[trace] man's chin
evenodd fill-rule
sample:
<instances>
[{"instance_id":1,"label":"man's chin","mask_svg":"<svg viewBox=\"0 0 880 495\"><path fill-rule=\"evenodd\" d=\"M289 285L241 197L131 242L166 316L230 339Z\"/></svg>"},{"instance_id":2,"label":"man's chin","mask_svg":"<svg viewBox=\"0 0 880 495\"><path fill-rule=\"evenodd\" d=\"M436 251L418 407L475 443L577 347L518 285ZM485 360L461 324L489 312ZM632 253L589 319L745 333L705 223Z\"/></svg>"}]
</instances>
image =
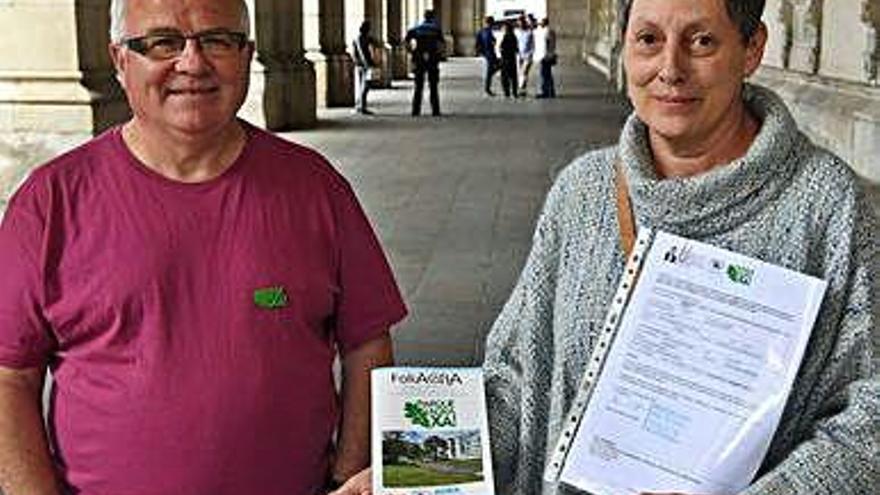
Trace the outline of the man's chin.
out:
<instances>
[{"instance_id":1,"label":"man's chin","mask_svg":"<svg viewBox=\"0 0 880 495\"><path fill-rule=\"evenodd\" d=\"M234 116L222 118L215 116L209 118L198 116L193 116L186 118L178 114L177 118L166 120L165 125L166 129L180 135L203 136L223 132L227 127L235 122Z\"/></svg>"}]
</instances>

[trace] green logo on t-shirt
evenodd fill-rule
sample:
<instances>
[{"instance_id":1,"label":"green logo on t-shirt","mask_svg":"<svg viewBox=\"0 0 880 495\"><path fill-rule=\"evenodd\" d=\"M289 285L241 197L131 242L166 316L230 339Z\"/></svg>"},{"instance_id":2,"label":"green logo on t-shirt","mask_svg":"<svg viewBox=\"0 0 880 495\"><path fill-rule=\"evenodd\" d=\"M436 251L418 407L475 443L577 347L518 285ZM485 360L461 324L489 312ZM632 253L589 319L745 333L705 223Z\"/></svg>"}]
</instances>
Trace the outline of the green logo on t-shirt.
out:
<instances>
[{"instance_id":1,"label":"green logo on t-shirt","mask_svg":"<svg viewBox=\"0 0 880 495\"><path fill-rule=\"evenodd\" d=\"M280 286L272 287L255 289L253 295L254 304L258 307L268 309L282 308L287 306L288 298L284 287Z\"/></svg>"}]
</instances>

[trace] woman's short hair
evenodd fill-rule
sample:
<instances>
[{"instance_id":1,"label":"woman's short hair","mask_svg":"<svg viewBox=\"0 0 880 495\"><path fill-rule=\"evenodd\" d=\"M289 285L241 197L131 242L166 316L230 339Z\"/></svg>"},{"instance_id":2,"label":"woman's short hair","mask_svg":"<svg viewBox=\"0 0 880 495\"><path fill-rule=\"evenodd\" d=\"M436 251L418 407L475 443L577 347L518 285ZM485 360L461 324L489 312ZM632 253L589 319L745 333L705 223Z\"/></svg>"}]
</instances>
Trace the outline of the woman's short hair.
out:
<instances>
[{"instance_id":1,"label":"woman's short hair","mask_svg":"<svg viewBox=\"0 0 880 495\"><path fill-rule=\"evenodd\" d=\"M765 6L766 0L724 0L728 14L731 19L741 34L744 41L750 40L760 26L761 20ZM631 7L634 0L618 0L618 9L621 31L625 32L628 25Z\"/></svg>"},{"instance_id":2,"label":"woman's short hair","mask_svg":"<svg viewBox=\"0 0 880 495\"><path fill-rule=\"evenodd\" d=\"M111 0L110 11L110 38L111 42L118 43L125 37L124 23L128 5L128 0ZM247 5L244 0L239 1L241 14L240 27L241 31L250 37L250 19Z\"/></svg>"}]
</instances>

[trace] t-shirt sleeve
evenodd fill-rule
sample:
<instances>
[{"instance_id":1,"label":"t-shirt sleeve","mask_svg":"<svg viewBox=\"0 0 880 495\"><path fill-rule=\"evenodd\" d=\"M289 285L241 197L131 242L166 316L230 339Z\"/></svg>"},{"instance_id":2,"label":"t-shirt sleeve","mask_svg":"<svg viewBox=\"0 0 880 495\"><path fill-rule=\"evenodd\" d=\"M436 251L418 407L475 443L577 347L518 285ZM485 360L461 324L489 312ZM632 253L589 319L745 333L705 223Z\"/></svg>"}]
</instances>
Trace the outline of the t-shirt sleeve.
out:
<instances>
[{"instance_id":1,"label":"t-shirt sleeve","mask_svg":"<svg viewBox=\"0 0 880 495\"><path fill-rule=\"evenodd\" d=\"M42 287L39 257L43 229L33 187L27 183L11 200L0 224L0 259L2 263L2 275L0 279L0 366L17 369L45 366L54 347L54 340L43 314L41 301Z\"/></svg>"},{"instance_id":2,"label":"t-shirt sleeve","mask_svg":"<svg viewBox=\"0 0 880 495\"><path fill-rule=\"evenodd\" d=\"M338 275L340 291L336 306L336 337L342 351L350 350L387 332L388 328L406 317L407 310L392 272L377 238L364 212L350 187L346 183L338 195L336 203L339 267Z\"/></svg>"}]
</instances>

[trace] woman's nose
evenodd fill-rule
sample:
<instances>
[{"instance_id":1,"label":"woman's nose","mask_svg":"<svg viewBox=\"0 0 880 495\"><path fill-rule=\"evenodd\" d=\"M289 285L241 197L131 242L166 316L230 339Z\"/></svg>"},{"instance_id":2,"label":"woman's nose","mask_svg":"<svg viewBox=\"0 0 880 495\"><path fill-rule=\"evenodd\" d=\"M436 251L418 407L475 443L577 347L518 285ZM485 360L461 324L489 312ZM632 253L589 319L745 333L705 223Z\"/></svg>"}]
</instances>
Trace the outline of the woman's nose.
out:
<instances>
[{"instance_id":1,"label":"woman's nose","mask_svg":"<svg viewBox=\"0 0 880 495\"><path fill-rule=\"evenodd\" d=\"M673 85L677 85L684 82L687 74L687 55L682 48L670 42L665 48L660 58L660 68L658 72L659 79L666 84Z\"/></svg>"}]
</instances>

